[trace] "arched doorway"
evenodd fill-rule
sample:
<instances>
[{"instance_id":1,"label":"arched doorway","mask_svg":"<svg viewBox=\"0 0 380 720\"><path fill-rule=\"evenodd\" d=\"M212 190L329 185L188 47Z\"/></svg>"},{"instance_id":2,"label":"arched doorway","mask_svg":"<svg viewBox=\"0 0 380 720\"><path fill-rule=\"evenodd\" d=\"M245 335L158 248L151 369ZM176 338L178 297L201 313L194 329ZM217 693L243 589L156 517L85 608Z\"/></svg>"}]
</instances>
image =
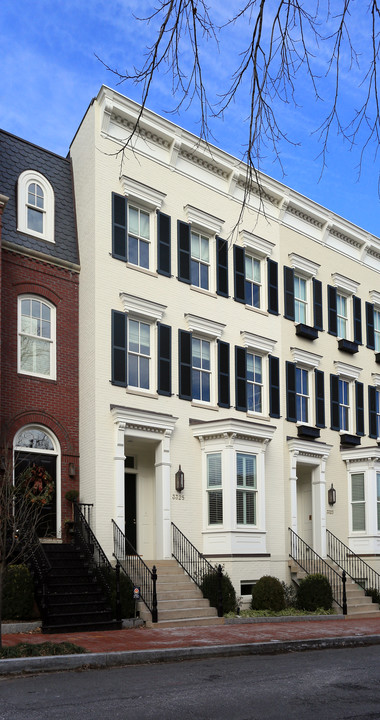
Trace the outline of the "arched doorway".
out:
<instances>
[{"instance_id":1,"label":"arched doorway","mask_svg":"<svg viewBox=\"0 0 380 720\"><path fill-rule=\"evenodd\" d=\"M61 514L60 471L60 448L58 440L52 432L43 426L29 425L19 430L14 439L14 476L16 485L21 475L29 468L42 469L53 481L55 490L51 499L47 505L42 508L37 530L39 537L60 537L61 531L60 518Z\"/></svg>"}]
</instances>

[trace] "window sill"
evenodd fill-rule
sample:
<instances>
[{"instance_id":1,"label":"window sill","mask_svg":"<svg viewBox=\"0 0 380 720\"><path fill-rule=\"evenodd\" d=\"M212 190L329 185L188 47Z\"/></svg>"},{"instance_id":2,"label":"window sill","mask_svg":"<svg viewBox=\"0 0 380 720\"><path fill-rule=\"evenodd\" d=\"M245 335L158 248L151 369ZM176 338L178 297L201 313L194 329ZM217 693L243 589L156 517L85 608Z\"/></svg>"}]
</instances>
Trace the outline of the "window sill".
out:
<instances>
[{"instance_id":1,"label":"window sill","mask_svg":"<svg viewBox=\"0 0 380 720\"><path fill-rule=\"evenodd\" d=\"M268 312L259 308L249 305L246 304L245 307L248 310L252 312L254 312L264 316L268 316Z\"/></svg>"},{"instance_id":2,"label":"window sill","mask_svg":"<svg viewBox=\"0 0 380 720\"><path fill-rule=\"evenodd\" d=\"M344 338L342 338L338 340L338 349L342 351L346 352L350 354L354 354L358 352L359 348L358 343L350 341Z\"/></svg>"},{"instance_id":3,"label":"window sill","mask_svg":"<svg viewBox=\"0 0 380 720\"><path fill-rule=\"evenodd\" d=\"M207 290L196 286L190 285L190 289L195 292L217 299L217 297L218 297L216 293L210 290Z\"/></svg>"},{"instance_id":4,"label":"window sill","mask_svg":"<svg viewBox=\"0 0 380 720\"><path fill-rule=\"evenodd\" d=\"M126 389L126 393L132 395L144 397L148 397L150 399L158 399L159 397L157 393L154 393L147 390L138 389L127 387Z\"/></svg>"},{"instance_id":5,"label":"window sill","mask_svg":"<svg viewBox=\"0 0 380 720\"><path fill-rule=\"evenodd\" d=\"M307 325L303 323L296 324L296 335L312 341L316 340L319 336L318 330L311 326Z\"/></svg>"},{"instance_id":6,"label":"window sill","mask_svg":"<svg viewBox=\"0 0 380 720\"><path fill-rule=\"evenodd\" d=\"M18 370L18 375L23 378L28 378L33 380L50 382L51 383L57 383L57 378L55 377L48 377L45 375L41 375L29 373Z\"/></svg>"},{"instance_id":7,"label":"window sill","mask_svg":"<svg viewBox=\"0 0 380 720\"><path fill-rule=\"evenodd\" d=\"M214 411L219 411L219 406L217 406L192 400L191 405L192 407L201 408Z\"/></svg>"},{"instance_id":8,"label":"window sill","mask_svg":"<svg viewBox=\"0 0 380 720\"><path fill-rule=\"evenodd\" d=\"M147 275L151 277L158 277L158 273L150 270L128 262L126 264L126 268L134 270L142 273Z\"/></svg>"},{"instance_id":9,"label":"window sill","mask_svg":"<svg viewBox=\"0 0 380 720\"><path fill-rule=\"evenodd\" d=\"M298 437L306 439L313 440L320 437L320 428L315 427L310 425L302 424L297 425L297 431Z\"/></svg>"},{"instance_id":10,"label":"window sill","mask_svg":"<svg viewBox=\"0 0 380 720\"><path fill-rule=\"evenodd\" d=\"M262 413L256 413L251 411L247 411L247 418L254 420L266 422L270 422L270 418L269 416Z\"/></svg>"}]
</instances>

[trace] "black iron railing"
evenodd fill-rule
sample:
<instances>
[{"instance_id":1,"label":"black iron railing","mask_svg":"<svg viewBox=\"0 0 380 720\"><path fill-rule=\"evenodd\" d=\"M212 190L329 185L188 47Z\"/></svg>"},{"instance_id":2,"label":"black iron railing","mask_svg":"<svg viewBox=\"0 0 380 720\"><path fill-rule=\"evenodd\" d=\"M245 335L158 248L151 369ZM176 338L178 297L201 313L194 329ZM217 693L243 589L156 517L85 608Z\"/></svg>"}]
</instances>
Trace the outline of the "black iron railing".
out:
<instances>
[{"instance_id":1,"label":"black iron railing","mask_svg":"<svg viewBox=\"0 0 380 720\"><path fill-rule=\"evenodd\" d=\"M151 571L149 568L138 554L114 520L112 520L114 541L114 556L119 563L122 571L126 574L134 585L140 588L140 597L152 615L152 622L156 623L158 620L156 583L157 581L157 571L155 565Z\"/></svg>"},{"instance_id":2,"label":"black iron railing","mask_svg":"<svg viewBox=\"0 0 380 720\"><path fill-rule=\"evenodd\" d=\"M171 523L172 529L172 555L198 587L202 588L202 583L205 576L212 574L218 575L218 595L217 608L219 617L223 617L222 586L222 566L214 567L198 550L179 529L174 523Z\"/></svg>"},{"instance_id":3,"label":"black iron railing","mask_svg":"<svg viewBox=\"0 0 380 720\"><path fill-rule=\"evenodd\" d=\"M327 542L327 556L342 569L343 569L350 578L365 590L374 589L380 592L380 575L346 545L328 530L326 530Z\"/></svg>"},{"instance_id":4,"label":"black iron railing","mask_svg":"<svg viewBox=\"0 0 380 720\"><path fill-rule=\"evenodd\" d=\"M290 557L308 574L312 574L319 573L324 575L329 581L332 591L333 598L337 605L343 609L343 614L347 614L347 609L345 585L346 580L344 570L342 576L321 557L303 540L289 527L290 537Z\"/></svg>"},{"instance_id":5,"label":"black iron railing","mask_svg":"<svg viewBox=\"0 0 380 720\"><path fill-rule=\"evenodd\" d=\"M28 550L28 560L33 576L35 587L36 600L40 610L42 619L45 623L47 617L48 603L48 597L47 586L48 576L52 568L51 564L38 537L37 533L35 532Z\"/></svg>"},{"instance_id":6,"label":"black iron railing","mask_svg":"<svg viewBox=\"0 0 380 720\"><path fill-rule=\"evenodd\" d=\"M80 548L96 578L101 585L106 596L110 606L112 606L111 593L111 579L114 570L85 517L78 503L74 503L74 538L76 546ZM116 596L116 608L120 608L120 598ZM119 622L122 617L115 617ZM116 592L118 589L118 583L116 583Z\"/></svg>"},{"instance_id":7,"label":"black iron railing","mask_svg":"<svg viewBox=\"0 0 380 720\"><path fill-rule=\"evenodd\" d=\"M90 527L92 527L92 513L93 503L80 503L82 502L78 503L78 504L80 508L83 515L84 515L85 519Z\"/></svg>"}]
</instances>

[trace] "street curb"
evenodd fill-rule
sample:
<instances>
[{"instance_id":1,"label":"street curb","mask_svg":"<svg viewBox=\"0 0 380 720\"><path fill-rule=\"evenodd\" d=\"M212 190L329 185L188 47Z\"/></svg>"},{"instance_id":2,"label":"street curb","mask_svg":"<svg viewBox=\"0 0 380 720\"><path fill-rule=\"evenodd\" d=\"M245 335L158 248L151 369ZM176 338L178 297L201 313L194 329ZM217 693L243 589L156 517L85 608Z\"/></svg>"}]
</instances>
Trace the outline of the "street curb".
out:
<instances>
[{"instance_id":1,"label":"street curb","mask_svg":"<svg viewBox=\"0 0 380 720\"><path fill-rule=\"evenodd\" d=\"M203 659L218 657L231 657L253 655L271 655L295 652L356 647L362 647L380 644L380 635L355 636L285 641L272 640L268 642L198 647L192 647L101 653L92 653L75 655L6 659L0 660L0 675L16 675L84 669L98 669L134 665Z\"/></svg>"},{"instance_id":2,"label":"street curb","mask_svg":"<svg viewBox=\"0 0 380 720\"><path fill-rule=\"evenodd\" d=\"M345 620L347 616L340 614L338 615L318 615L272 616L250 617L239 616L239 617L232 618L224 617L224 625L236 625L260 623L274 623L308 621L328 621Z\"/></svg>"}]
</instances>

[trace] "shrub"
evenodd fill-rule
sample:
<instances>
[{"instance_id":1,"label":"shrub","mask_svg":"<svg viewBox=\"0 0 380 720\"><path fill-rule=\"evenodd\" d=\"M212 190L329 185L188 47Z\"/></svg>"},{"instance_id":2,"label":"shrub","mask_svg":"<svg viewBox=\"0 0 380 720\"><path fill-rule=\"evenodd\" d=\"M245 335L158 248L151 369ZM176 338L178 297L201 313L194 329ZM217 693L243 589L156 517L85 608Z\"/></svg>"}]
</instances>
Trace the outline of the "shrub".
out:
<instances>
[{"instance_id":1,"label":"shrub","mask_svg":"<svg viewBox=\"0 0 380 720\"><path fill-rule=\"evenodd\" d=\"M34 600L34 589L32 577L26 565L9 565L6 569L4 577L2 601L3 599L2 615L3 619L10 620L27 620L31 618L33 614Z\"/></svg>"},{"instance_id":2,"label":"shrub","mask_svg":"<svg viewBox=\"0 0 380 720\"><path fill-rule=\"evenodd\" d=\"M127 619L134 616L135 608L135 602L133 598L133 584L126 574L121 570L120 573L120 594L122 618ZM103 573L107 581L111 588L111 604L114 616L116 616L116 572L113 568L111 571L103 570Z\"/></svg>"},{"instance_id":3,"label":"shrub","mask_svg":"<svg viewBox=\"0 0 380 720\"><path fill-rule=\"evenodd\" d=\"M78 490L74 489L70 490L69 490L65 493L65 497L67 501L73 503L77 501L78 500L79 494Z\"/></svg>"},{"instance_id":4,"label":"shrub","mask_svg":"<svg viewBox=\"0 0 380 720\"><path fill-rule=\"evenodd\" d=\"M284 609L286 605L284 591L282 584L277 578L267 575L261 577L259 581L252 587L252 595L251 608L254 610L272 610L277 612Z\"/></svg>"},{"instance_id":5,"label":"shrub","mask_svg":"<svg viewBox=\"0 0 380 720\"><path fill-rule=\"evenodd\" d=\"M222 589L223 613L236 612L237 602L236 593L228 574L223 573L222 578ZM205 575L200 587L204 597L208 599L211 606L217 608L218 606L218 577L217 573L210 573Z\"/></svg>"},{"instance_id":6,"label":"shrub","mask_svg":"<svg viewBox=\"0 0 380 720\"><path fill-rule=\"evenodd\" d=\"M308 575L305 579L301 580L297 592L297 604L300 609L314 611L320 608L327 610L331 609L333 600L331 587L327 578L323 574L314 574Z\"/></svg>"},{"instance_id":7,"label":"shrub","mask_svg":"<svg viewBox=\"0 0 380 720\"><path fill-rule=\"evenodd\" d=\"M288 585L283 581L281 582L284 591L285 603L286 608L297 608L297 592L294 583Z\"/></svg>"},{"instance_id":8,"label":"shrub","mask_svg":"<svg viewBox=\"0 0 380 720\"><path fill-rule=\"evenodd\" d=\"M367 588L366 591L366 595L371 597L372 598L372 602L378 603L380 606L380 592L375 588Z\"/></svg>"}]
</instances>

